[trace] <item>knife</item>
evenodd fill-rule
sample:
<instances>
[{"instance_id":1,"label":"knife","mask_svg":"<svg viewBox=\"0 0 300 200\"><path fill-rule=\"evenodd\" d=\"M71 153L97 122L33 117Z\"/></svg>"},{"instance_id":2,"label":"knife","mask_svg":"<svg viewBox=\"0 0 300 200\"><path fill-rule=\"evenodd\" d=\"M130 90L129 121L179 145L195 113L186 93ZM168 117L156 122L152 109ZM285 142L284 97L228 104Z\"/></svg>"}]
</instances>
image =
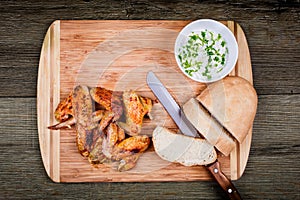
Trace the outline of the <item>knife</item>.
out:
<instances>
[{"instance_id":1,"label":"knife","mask_svg":"<svg viewBox=\"0 0 300 200\"><path fill-rule=\"evenodd\" d=\"M195 128L187 118L180 107L165 87L152 71L149 71L147 75L147 83L150 88L155 95L174 121L182 133L187 136L194 137L200 137L197 130ZM221 170L220 164L217 160L210 164L205 166L225 192L226 192L230 199L238 200L242 199L239 193L233 184L230 180Z\"/></svg>"}]
</instances>

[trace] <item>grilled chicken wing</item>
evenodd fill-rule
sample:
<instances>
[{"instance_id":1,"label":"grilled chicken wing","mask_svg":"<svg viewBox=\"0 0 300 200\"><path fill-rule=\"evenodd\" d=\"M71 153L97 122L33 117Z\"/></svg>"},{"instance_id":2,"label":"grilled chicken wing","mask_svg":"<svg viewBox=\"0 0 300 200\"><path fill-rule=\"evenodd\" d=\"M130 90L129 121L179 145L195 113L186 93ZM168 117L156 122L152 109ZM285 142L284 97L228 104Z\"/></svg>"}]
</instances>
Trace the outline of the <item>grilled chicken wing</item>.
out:
<instances>
[{"instance_id":1,"label":"grilled chicken wing","mask_svg":"<svg viewBox=\"0 0 300 200\"><path fill-rule=\"evenodd\" d=\"M123 111L122 104L121 95L122 97L122 92L114 92L101 87L95 87L90 89L90 94L95 102L97 102L100 106L106 110L107 110L111 111L115 113L115 120L116 120L121 116ZM54 112L55 118L58 122L62 122L67 120L73 116L72 101L73 103L73 90L68 96L68 97L61 101Z\"/></svg>"},{"instance_id":2,"label":"grilled chicken wing","mask_svg":"<svg viewBox=\"0 0 300 200\"><path fill-rule=\"evenodd\" d=\"M84 86L78 86L74 89L73 94L73 103L72 101L73 107L73 113L74 117L76 120L76 139L79 152L84 156L88 156L88 155L91 150L92 145L96 135L94 129L97 128L97 124L92 118L93 113L94 109L92 99L89 93L89 91L88 87Z\"/></svg>"},{"instance_id":3,"label":"grilled chicken wing","mask_svg":"<svg viewBox=\"0 0 300 200\"><path fill-rule=\"evenodd\" d=\"M130 169L135 166L137 161L140 156L148 147L150 143L149 137L145 136L136 136L130 137L125 139L125 135L124 130L114 123L111 123L105 130L105 135L101 136L97 141L94 147L89 156L89 161L92 165L96 166L104 163L117 161L119 162L118 167L118 171L125 171Z\"/></svg>"},{"instance_id":4,"label":"grilled chicken wing","mask_svg":"<svg viewBox=\"0 0 300 200\"><path fill-rule=\"evenodd\" d=\"M90 94L95 102L99 105L102 110L99 112L96 111L93 115L94 119L98 121L103 118L104 119L100 125L100 129L103 130L107 126L110 121L115 121L119 119L123 112L122 102L121 98L122 94L121 92L114 92L101 87L90 88ZM76 119L74 118L73 107L73 90L68 97L59 103L54 113L56 120L60 123L47 127L50 129L54 130L66 128L69 128L76 123ZM109 112L104 113L103 109Z\"/></svg>"},{"instance_id":5,"label":"grilled chicken wing","mask_svg":"<svg viewBox=\"0 0 300 200\"><path fill-rule=\"evenodd\" d=\"M88 157L88 161L94 166L96 167L100 164L104 163L107 159L108 158L104 155L102 149L104 136L102 133L97 139Z\"/></svg>"},{"instance_id":6,"label":"grilled chicken wing","mask_svg":"<svg viewBox=\"0 0 300 200\"><path fill-rule=\"evenodd\" d=\"M113 154L113 159L119 161L118 171L126 171L133 168L135 166L138 159L142 154L148 147L150 143L150 139L149 137L144 135L145 136L133 136L126 139L116 145L115 146Z\"/></svg>"},{"instance_id":7,"label":"grilled chicken wing","mask_svg":"<svg viewBox=\"0 0 300 200\"><path fill-rule=\"evenodd\" d=\"M124 130L114 123L112 123L107 127L106 132L106 137L103 142L103 152L107 158L111 159L113 155L113 150L116 144L120 142L125 139L125 134Z\"/></svg>"},{"instance_id":8,"label":"grilled chicken wing","mask_svg":"<svg viewBox=\"0 0 300 200\"><path fill-rule=\"evenodd\" d=\"M113 119L113 121L115 121L119 119L123 112L122 102L121 98L122 94L122 92L114 92L101 87L95 87L90 90L90 93L94 101L101 105L106 110L110 111L114 114Z\"/></svg>"},{"instance_id":9,"label":"grilled chicken wing","mask_svg":"<svg viewBox=\"0 0 300 200\"><path fill-rule=\"evenodd\" d=\"M125 129L128 134L132 136L138 135L140 133L144 116L151 111L152 107L152 101L151 99L139 96L133 91L128 91L123 93L123 100L125 109L126 123L120 122L117 123L124 129Z\"/></svg>"},{"instance_id":10,"label":"grilled chicken wing","mask_svg":"<svg viewBox=\"0 0 300 200\"><path fill-rule=\"evenodd\" d=\"M89 156L89 162L94 166L98 166L96 165L111 161L113 149L116 143L120 142L121 141L125 138L125 134L123 129L122 129L114 123L110 123L104 131L104 135L103 133L97 140Z\"/></svg>"},{"instance_id":11,"label":"grilled chicken wing","mask_svg":"<svg viewBox=\"0 0 300 200\"><path fill-rule=\"evenodd\" d=\"M57 130L67 128L72 128L70 127L76 123L76 119L72 116L70 118L65 121L57 123L57 124L47 127L52 130ZM104 117L106 113L106 111L102 110L98 110L94 112L93 112L92 116L92 120L95 122L99 122L103 117L104 119Z\"/></svg>"},{"instance_id":12,"label":"grilled chicken wing","mask_svg":"<svg viewBox=\"0 0 300 200\"><path fill-rule=\"evenodd\" d=\"M76 123L76 119L72 116L65 121L60 122L54 125L48 126L48 129L55 130L70 128L72 128L70 127Z\"/></svg>"},{"instance_id":13,"label":"grilled chicken wing","mask_svg":"<svg viewBox=\"0 0 300 200\"><path fill-rule=\"evenodd\" d=\"M141 152L145 151L150 143L150 140L148 136L142 135L143 136L137 135L139 136L133 136L121 141L121 142L117 144L117 150L124 151L136 152ZM119 155L115 158L118 158L118 156L123 156Z\"/></svg>"},{"instance_id":14,"label":"grilled chicken wing","mask_svg":"<svg viewBox=\"0 0 300 200\"><path fill-rule=\"evenodd\" d=\"M68 96L68 97L64 99L64 100L60 102L56 109L54 113L55 119L59 122L63 122L67 120L73 116L72 102L73 98L73 90Z\"/></svg>"},{"instance_id":15,"label":"grilled chicken wing","mask_svg":"<svg viewBox=\"0 0 300 200\"><path fill-rule=\"evenodd\" d=\"M75 124L76 132L76 141L79 151L83 156L88 157L89 162L96 167L101 164L109 162L118 162L118 171L124 171L129 170L135 166L138 159L148 147L150 143L150 139L146 136L139 136L144 116L150 112L152 108L152 99L139 96L134 91L124 92L113 92L104 88L98 87L89 89L87 86L76 86L70 95L59 104L55 111L55 118L59 123L47 128L54 129L70 128L71 125ZM115 122L123 115L123 106L125 110L126 123L120 122ZM131 137L125 138L124 128ZM95 111L98 105L99 110Z\"/></svg>"}]
</instances>

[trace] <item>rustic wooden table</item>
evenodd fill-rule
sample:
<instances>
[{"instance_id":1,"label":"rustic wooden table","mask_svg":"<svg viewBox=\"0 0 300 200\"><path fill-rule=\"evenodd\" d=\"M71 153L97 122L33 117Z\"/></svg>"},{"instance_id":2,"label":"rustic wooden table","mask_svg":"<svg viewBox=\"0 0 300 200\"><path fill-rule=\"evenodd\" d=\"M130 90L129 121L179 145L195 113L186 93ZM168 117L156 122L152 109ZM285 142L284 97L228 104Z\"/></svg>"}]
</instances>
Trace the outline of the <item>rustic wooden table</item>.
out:
<instances>
[{"instance_id":1,"label":"rustic wooden table","mask_svg":"<svg viewBox=\"0 0 300 200\"><path fill-rule=\"evenodd\" d=\"M244 199L300 199L300 120L300 46L300 0L284 1L202 1L149 1L145 0L119 1L69 1L7 1L1 2L0 17L0 93L0 199L46 199L50 198L73 199L198 199L225 199L226 197L214 181L200 182L106 183L89 183L71 184L53 183L48 177L43 166L39 147L37 127L36 97L37 79L40 51L45 34L50 24L57 19L136 19L140 20L157 19L193 20L203 18L212 18L218 20L234 20L241 25L247 37L252 60L254 83L259 98L258 109L253 128L253 136L249 159L244 175L234 183Z\"/></svg>"}]
</instances>

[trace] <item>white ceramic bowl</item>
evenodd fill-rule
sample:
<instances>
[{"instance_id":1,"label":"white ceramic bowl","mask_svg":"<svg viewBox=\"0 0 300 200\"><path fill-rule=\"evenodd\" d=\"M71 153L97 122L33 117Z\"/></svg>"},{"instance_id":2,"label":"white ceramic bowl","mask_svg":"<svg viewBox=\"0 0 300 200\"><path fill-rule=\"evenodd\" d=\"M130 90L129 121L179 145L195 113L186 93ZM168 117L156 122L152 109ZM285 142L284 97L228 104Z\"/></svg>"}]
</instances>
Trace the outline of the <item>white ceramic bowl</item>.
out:
<instances>
[{"instance_id":1,"label":"white ceramic bowl","mask_svg":"<svg viewBox=\"0 0 300 200\"><path fill-rule=\"evenodd\" d=\"M237 42L232 32L223 24L217 21L209 19L199 19L201 20L194 21L190 23L182 29L176 39L174 52L176 61L179 67L185 75L194 80L200 82L205 83L214 82L219 80L223 78L231 72L235 65L238 57L238 47ZM228 52L226 56L225 64L219 72L215 73L209 78L204 76L199 72L193 72L193 76L188 75L182 64L178 55L180 54L180 49L187 44L188 39L190 34L195 33L200 33L205 30L210 31L216 34L220 34L226 43L226 47L228 48ZM203 58L197 58L201 60Z\"/></svg>"}]
</instances>

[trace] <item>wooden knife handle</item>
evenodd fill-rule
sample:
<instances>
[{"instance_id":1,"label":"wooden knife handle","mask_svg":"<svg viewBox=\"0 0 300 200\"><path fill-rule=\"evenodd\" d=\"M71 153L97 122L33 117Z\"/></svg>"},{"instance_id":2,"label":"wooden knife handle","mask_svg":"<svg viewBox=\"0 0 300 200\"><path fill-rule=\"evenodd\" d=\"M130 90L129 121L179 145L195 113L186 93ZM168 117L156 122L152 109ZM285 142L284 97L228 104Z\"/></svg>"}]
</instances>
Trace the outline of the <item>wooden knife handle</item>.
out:
<instances>
[{"instance_id":1,"label":"wooden knife handle","mask_svg":"<svg viewBox=\"0 0 300 200\"><path fill-rule=\"evenodd\" d=\"M222 172L220 167L220 163L216 160L215 162L207 166L207 168L211 173L215 179L226 193L227 193L230 199L235 200L241 200L241 197L239 193L233 184L227 176Z\"/></svg>"}]
</instances>

